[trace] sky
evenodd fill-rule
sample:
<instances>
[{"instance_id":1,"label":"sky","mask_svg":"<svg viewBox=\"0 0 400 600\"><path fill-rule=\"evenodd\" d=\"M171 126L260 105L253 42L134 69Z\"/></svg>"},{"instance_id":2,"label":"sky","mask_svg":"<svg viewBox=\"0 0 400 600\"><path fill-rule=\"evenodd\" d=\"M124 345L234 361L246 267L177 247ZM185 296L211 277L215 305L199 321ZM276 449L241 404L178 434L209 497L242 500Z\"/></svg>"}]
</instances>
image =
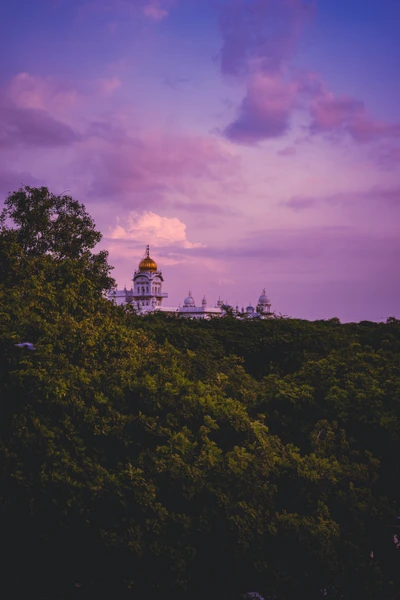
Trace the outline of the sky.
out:
<instances>
[{"instance_id":1,"label":"sky","mask_svg":"<svg viewBox=\"0 0 400 600\"><path fill-rule=\"evenodd\" d=\"M384 320L391 315L400 318L400 212L400 2L396 0L35 0L13 0L2 7L0 29L0 198L24 185L46 186L54 193L66 193L84 204L103 235L101 248L107 249L119 289L128 286L147 245L163 273L169 306L176 306L191 291L198 305L205 294L208 304L214 306L219 297L231 305L255 305L264 287L277 314L314 320L337 317L343 321Z\"/></svg>"}]
</instances>

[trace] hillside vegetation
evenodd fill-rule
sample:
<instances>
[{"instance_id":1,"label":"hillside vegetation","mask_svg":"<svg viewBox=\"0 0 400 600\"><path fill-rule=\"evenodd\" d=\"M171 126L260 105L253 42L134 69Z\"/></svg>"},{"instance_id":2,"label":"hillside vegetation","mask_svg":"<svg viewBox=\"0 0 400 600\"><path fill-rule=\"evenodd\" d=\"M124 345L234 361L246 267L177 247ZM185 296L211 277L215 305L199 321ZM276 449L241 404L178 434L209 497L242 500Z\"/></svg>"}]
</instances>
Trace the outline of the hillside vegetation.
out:
<instances>
[{"instance_id":1,"label":"hillside vegetation","mask_svg":"<svg viewBox=\"0 0 400 600\"><path fill-rule=\"evenodd\" d=\"M30 597L46 600L111 598L122 599L233 600L256 590L265 600L331 599L389 600L400 591L400 549L394 541L399 529L400 473L400 322L392 317L385 323L340 324L337 319L315 322L287 319L237 321L231 317L198 322L156 314L143 318L104 299L104 291L114 286L105 252L92 253L100 237L84 207L67 196L55 197L45 188L24 188L8 197L0 222L0 515L2 562L1 588L6 599ZM36 350L14 346L23 341L31 342Z\"/></svg>"}]
</instances>

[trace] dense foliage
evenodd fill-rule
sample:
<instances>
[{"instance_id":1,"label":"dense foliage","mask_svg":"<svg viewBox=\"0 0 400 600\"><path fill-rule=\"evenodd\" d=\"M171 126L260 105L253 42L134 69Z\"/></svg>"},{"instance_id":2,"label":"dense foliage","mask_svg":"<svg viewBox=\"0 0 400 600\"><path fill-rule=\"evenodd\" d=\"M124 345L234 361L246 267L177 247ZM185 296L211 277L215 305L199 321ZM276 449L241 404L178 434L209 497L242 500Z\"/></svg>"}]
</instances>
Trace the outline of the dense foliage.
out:
<instances>
[{"instance_id":1,"label":"dense foliage","mask_svg":"<svg viewBox=\"0 0 400 600\"><path fill-rule=\"evenodd\" d=\"M268 600L318 599L389 600L400 589L399 550L394 542L400 497L400 322L341 324L335 319L314 323L291 319L237 321L231 317L206 321L193 321L157 315L144 318L104 300L103 291L112 285L106 253L91 253L99 237L83 207L71 199L52 196L46 189L25 188L10 196L0 222L0 350L1 429L0 434L0 516L3 576L0 584L8 599L32 596L41 600L76 598L158 598L162 596L186 599L231 600L254 590ZM34 343L35 351L14 346L25 340Z\"/></svg>"}]
</instances>

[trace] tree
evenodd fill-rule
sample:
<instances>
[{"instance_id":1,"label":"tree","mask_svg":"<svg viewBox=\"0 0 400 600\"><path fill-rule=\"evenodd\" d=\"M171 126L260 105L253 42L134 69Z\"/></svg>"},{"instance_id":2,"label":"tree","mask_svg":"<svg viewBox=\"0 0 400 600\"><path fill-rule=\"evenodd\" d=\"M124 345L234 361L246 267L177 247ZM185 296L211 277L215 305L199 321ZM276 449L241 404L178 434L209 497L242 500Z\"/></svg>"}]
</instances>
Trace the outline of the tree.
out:
<instances>
[{"instance_id":1,"label":"tree","mask_svg":"<svg viewBox=\"0 0 400 600\"><path fill-rule=\"evenodd\" d=\"M49 273L63 263L69 266L72 271L79 269L94 283L98 291L109 290L116 284L110 276L111 268L107 261L108 253L104 250L96 254L91 251L101 239L103 235L95 229L94 221L86 211L84 205L66 195L54 195L46 187L36 188L26 186L10 194L6 200L4 208L0 216L0 277L3 282L10 278L17 283L28 276L27 271L47 269ZM65 276L70 277L72 273L65 272Z\"/></svg>"},{"instance_id":2,"label":"tree","mask_svg":"<svg viewBox=\"0 0 400 600\"><path fill-rule=\"evenodd\" d=\"M83 206L68 197L57 198L45 189L25 188L9 196L0 220L0 520L3 575L0 590L12 600L32 595L40 599L145 598L152 600L166 594L178 600L234 600L249 591L257 591L267 600L330 600L389 600L400 587L392 525L399 506L400 440L400 329L397 322L347 324L278 319L269 321L218 319L207 321L183 320L158 314L143 318L106 300L103 293L111 281L105 254L91 253L100 236ZM21 340L34 342L36 352L14 347Z\"/></svg>"}]
</instances>

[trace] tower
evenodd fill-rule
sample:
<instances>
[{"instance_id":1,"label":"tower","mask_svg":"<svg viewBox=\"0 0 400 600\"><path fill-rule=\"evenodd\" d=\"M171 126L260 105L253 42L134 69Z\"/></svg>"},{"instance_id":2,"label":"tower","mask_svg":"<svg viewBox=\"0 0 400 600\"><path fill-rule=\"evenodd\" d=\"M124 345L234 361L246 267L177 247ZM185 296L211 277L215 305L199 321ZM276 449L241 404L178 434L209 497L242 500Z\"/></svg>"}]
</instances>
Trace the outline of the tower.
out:
<instances>
[{"instance_id":1,"label":"tower","mask_svg":"<svg viewBox=\"0 0 400 600\"><path fill-rule=\"evenodd\" d=\"M157 264L150 256L149 246L147 244L145 254L133 276L133 290L132 301L140 308L146 308L153 309L158 306L161 306L163 299L168 297L168 294L162 292L162 287L163 279L162 272L158 270Z\"/></svg>"}]
</instances>

